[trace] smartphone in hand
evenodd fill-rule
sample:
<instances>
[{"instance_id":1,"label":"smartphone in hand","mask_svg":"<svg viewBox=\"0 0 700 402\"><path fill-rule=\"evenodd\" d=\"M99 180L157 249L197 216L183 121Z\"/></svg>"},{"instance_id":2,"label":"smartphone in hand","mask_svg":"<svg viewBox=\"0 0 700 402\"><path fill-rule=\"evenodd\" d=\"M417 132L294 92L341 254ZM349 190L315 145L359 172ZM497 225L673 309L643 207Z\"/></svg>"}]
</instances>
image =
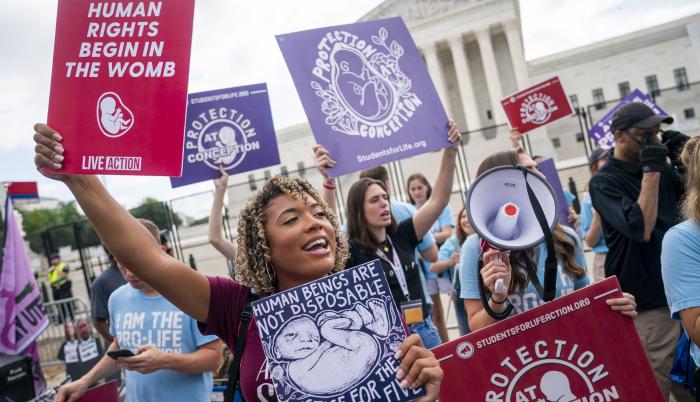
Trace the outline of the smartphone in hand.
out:
<instances>
[{"instance_id":1,"label":"smartphone in hand","mask_svg":"<svg viewBox=\"0 0 700 402\"><path fill-rule=\"evenodd\" d=\"M118 349L120 350L108 351L107 354L108 356L114 359L116 359L119 357L131 357L136 355L130 350L128 349Z\"/></svg>"}]
</instances>

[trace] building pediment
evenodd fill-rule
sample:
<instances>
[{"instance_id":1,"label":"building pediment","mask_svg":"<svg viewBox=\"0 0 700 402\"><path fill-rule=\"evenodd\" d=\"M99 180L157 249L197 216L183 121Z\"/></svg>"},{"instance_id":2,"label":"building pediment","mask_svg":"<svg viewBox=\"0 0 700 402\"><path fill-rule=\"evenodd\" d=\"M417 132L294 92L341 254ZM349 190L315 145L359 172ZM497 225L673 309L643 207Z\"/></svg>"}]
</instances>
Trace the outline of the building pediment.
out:
<instances>
[{"instance_id":1,"label":"building pediment","mask_svg":"<svg viewBox=\"0 0 700 402\"><path fill-rule=\"evenodd\" d=\"M448 12L456 7L460 7L475 1L473 0L386 0L362 17L359 21L365 21L391 17L400 16L407 22L415 22Z\"/></svg>"}]
</instances>

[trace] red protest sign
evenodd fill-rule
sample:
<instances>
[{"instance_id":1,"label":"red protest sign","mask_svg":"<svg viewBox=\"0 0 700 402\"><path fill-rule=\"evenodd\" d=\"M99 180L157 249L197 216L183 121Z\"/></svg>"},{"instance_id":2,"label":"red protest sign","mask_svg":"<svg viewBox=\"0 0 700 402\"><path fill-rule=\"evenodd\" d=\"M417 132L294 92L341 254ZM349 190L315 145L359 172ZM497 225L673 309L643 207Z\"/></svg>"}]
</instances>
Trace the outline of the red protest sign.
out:
<instances>
[{"instance_id":1,"label":"red protest sign","mask_svg":"<svg viewBox=\"0 0 700 402\"><path fill-rule=\"evenodd\" d=\"M58 7L48 119L48 124L63 135L64 157L62 172L77 174L111 174L179 176L181 172L188 76L194 6L194 0L96 2L88 0L58 0Z\"/></svg>"},{"instance_id":2,"label":"red protest sign","mask_svg":"<svg viewBox=\"0 0 700 402\"><path fill-rule=\"evenodd\" d=\"M82 397L77 400L77 402L119 402L118 388L116 384L116 381L112 380L113 381L106 382L102 384L89 389Z\"/></svg>"},{"instance_id":3,"label":"red protest sign","mask_svg":"<svg viewBox=\"0 0 700 402\"><path fill-rule=\"evenodd\" d=\"M663 401L662 396L631 318L614 311L605 303L605 299L621 297L622 293L616 278L612 277L528 311L432 349L445 373L441 388L440 401L524 402Z\"/></svg>"},{"instance_id":4,"label":"red protest sign","mask_svg":"<svg viewBox=\"0 0 700 402\"><path fill-rule=\"evenodd\" d=\"M524 133L567 116L571 115L573 111L571 106L558 77L555 77L513 94L500 101L501 105L508 120L510 127L522 133Z\"/></svg>"}]
</instances>

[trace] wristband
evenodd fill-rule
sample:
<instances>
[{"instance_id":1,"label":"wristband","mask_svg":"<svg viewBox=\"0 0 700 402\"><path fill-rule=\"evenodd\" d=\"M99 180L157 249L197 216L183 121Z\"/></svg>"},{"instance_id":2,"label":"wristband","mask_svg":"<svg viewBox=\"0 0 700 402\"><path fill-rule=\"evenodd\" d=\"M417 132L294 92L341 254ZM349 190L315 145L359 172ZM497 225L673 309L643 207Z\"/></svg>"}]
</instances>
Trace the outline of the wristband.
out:
<instances>
[{"instance_id":1,"label":"wristband","mask_svg":"<svg viewBox=\"0 0 700 402\"><path fill-rule=\"evenodd\" d=\"M334 182L334 181L327 180L323 182L323 187L329 190L334 190L336 189L336 185Z\"/></svg>"},{"instance_id":2,"label":"wristband","mask_svg":"<svg viewBox=\"0 0 700 402\"><path fill-rule=\"evenodd\" d=\"M499 302L494 299L493 298L491 294L490 299L494 304L501 305L505 304L507 300L507 296L506 299L505 297L503 301Z\"/></svg>"}]
</instances>

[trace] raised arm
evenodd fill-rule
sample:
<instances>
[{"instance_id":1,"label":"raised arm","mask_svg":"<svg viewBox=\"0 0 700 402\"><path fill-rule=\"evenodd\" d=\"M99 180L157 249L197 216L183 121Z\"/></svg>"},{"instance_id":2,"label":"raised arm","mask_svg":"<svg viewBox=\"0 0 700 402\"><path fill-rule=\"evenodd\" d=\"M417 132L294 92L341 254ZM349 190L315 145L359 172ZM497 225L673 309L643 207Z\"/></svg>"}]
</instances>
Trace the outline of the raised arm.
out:
<instances>
[{"instance_id":1,"label":"raised arm","mask_svg":"<svg viewBox=\"0 0 700 402\"><path fill-rule=\"evenodd\" d=\"M208 314L210 295L209 283L206 277L193 270L183 263L167 255L153 238L146 228L133 217L107 192L98 178L94 176L68 175L60 174L63 150L60 144L62 137L45 124L36 124L34 138L36 145L35 165L46 177L64 182L73 194L92 225L101 239L119 263L127 267L138 277L147 283L184 312L199 321L206 322Z\"/></svg>"},{"instance_id":2,"label":"raised arm","mask_svg":"<svg viewBox=\"0 0 700 402\"><path fill-rule=\"evenodd\" d=\"M224 198L227 188L229 175L222 167L218 167L221 173L221 178L213 180L215 187L214 196L208 224L208 242L229 260L235 260L236 256L236 244L224 238L223 233L223 218Z\"/></svg>"},{"instance_id":3,"label":"raised arm","mask_svg":"<svg viewBox=\"0 0 700 402\"><path fill-rule=\"evenodd\" d=\"M336 187L336 179L330 177L327 168L335 167L335 161L330 156L329 152L321 145L316 144L313 148L315 159L315 164L317 169L324 179L322 195L324 200L328 205L329 208L337 215L338 213L336 203L336 195L335 191Z\"/></svg>"},{"instance_id":4,"label":"raised arm","mask_svg":"<svg viewBox=\"0 0 700 402\"><path fill-rule=\"evenodd\" d=\"M416 232L416 236L419 240L427 233L438 218L449 201L452 190L456 158L459 142L461 135L457 126L451 119L448 124L448 141L455 143L456 146L444 148L439 172L433 187L433 192L428 200L417 212L413 218L414 227Z\"/></svg>"},{"instance_id":5,"label":"raised arm","mask_svg":"<svg viewBox=\"0 0 700 402\"><path fill-rule=\"evenodd\" d=\"M589 247L593 247L597 245L600 240L600 237L602 233L602 225L600 215L592 208L592 216L589 229L584 233L584 239L586 243Z\"/></svg>"},{"instance_id":6,"label":"raised arm","mask_svg":"<svg viewBox=\"0 0 700 402\"><path fill-rule=\"evenodd\" d=\"M645 172L643 175L642 183L639 197L637 202L642 212L644 223L643 239L646 243L651 239L651 235L656 223L658 212L658 205L660 176L660 172Z\"/></svg>"}]
</instances>

